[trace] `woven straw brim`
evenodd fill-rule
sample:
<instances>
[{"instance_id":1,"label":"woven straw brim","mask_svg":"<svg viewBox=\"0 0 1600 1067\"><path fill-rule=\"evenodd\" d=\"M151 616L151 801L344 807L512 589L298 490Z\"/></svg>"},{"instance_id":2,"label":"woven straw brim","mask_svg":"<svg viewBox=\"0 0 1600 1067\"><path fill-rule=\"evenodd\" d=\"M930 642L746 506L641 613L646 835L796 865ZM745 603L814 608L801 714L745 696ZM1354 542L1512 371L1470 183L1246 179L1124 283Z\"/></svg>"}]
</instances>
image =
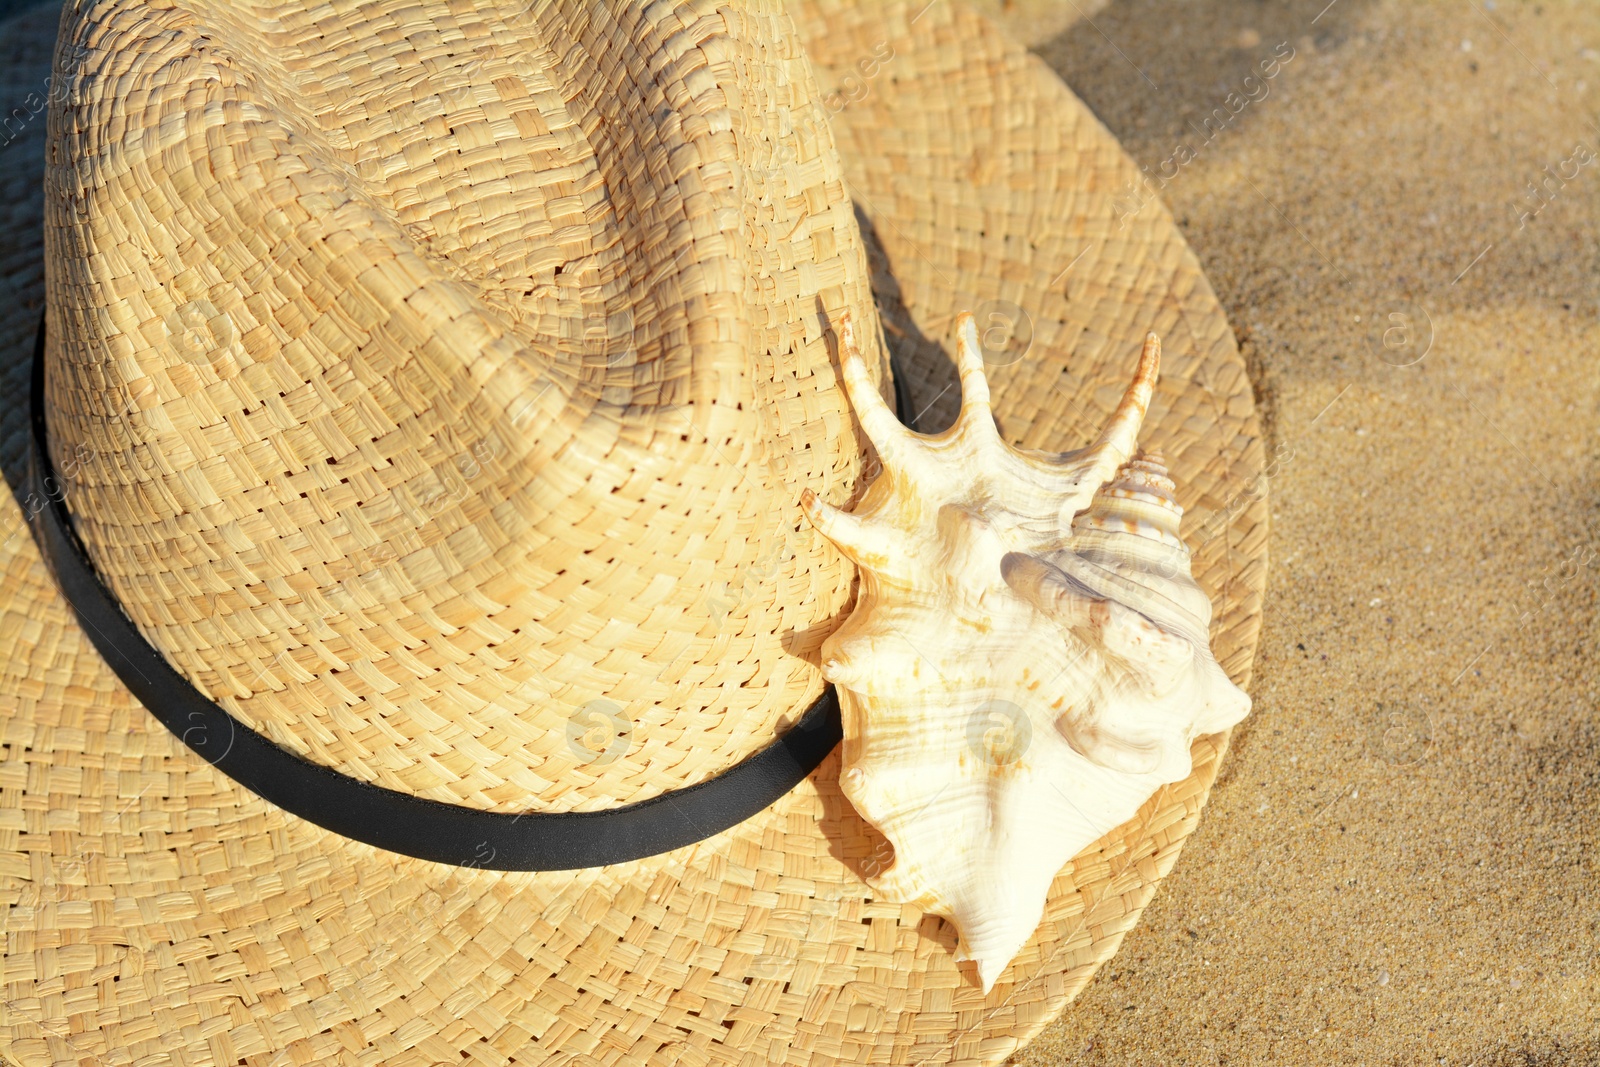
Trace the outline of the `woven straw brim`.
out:
<instances>
[{"instance_id":1,"label":"woven straw brim","mask_svg":"<svg viewBox=\"0 0 1600 1067\"><path fill-rule=\"evenodd\" d=\"M1135 819L1082 853L1056 878L1041 927L987 998L954 959L955 933L944 921L872 896L861 876L883 844L838 793L836 755L772 809L696 846L646 861L568 874L504 874L417 862L337 838L256 798L204 763L130 698L77 628L26 531L22 502L0 504L0 745L0 893L5 909L0 1054L14 1064L824 1064L997 1064L1057 1015L1120 943L1196 823L1227 738L1200 739L1192 776L1152 797ZM1027 312L1032 342L1025 355L992 371L994 407L1011 442L1056 450L1078 446L1111 410L1146 328L1162 333L1167 357L1143 441L1166 452L1177 480L1198 582L1213 595L1215 653L1236 682L1248 684L1266 570L1262 458L1249 382L1215 297L1167 212L1151 202L1118 226L1117 196L1138 173L1112 138L1042 65L948 3L797 11L825 87L838 90L834 124L856 200L875 248L875 284L891 340L933 425L954 410L953 376L942 345L951 315L974 301L1008 301ZM41 115L0 151L0 372L10 403L0 416L6 477L21 484L28 357L43 301L40 180L44 141ZM55 14L41 10L4 26L0 100L20 100L44 86ZM862 57L877 57L882 68L863 81Z\"/></svg>"}]
</instances>

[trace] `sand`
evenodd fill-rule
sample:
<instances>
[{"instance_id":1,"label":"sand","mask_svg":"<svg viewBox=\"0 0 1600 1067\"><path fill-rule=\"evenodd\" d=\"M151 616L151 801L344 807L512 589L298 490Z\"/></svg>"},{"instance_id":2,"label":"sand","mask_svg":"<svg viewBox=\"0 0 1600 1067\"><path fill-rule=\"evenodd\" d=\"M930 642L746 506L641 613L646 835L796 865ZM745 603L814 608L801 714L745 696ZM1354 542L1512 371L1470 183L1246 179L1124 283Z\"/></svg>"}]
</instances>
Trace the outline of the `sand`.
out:
<instances>
[{"instance_id":1,"label":"sand","mask_svg":"<svg viewBox=\"0 0 1600 1067\"><path fill-rule=\"evenodd\" d=\"M1600 1063L1600 738L1596 597L1600 582L1600 490L1597 483L1597 199L1600 153L1600 7L1551 3L1374 3L1314 0L1285 4L1215 2L1018 3L995 9L1154 174L1182 142L1197 153L1160 192L1205 266L1249 360L1276 468L1270 483L1272 567L1250 719L1241 728L1200 827L1134 932L1065 1016L1013 1062L1030 1065L1313 1064L1587 1065ZM1195 130L1233 92L1255 94L1210 138ZM1246 86L1243 79L1282 47L1294 50L1275 78ZM1374 321L1401 329L1375 344Z\"/></svg>"}]
</instances>

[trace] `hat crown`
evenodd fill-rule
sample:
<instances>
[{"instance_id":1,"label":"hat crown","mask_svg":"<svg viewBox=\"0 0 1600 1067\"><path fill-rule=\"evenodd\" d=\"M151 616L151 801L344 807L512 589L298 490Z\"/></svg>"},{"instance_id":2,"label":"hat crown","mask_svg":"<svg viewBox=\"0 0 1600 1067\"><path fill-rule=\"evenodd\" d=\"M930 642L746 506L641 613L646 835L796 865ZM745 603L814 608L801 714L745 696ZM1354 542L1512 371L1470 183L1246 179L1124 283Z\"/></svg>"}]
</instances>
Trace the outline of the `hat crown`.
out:
<instances>
[{"instance_id":1,"label":"hat crown","mask_svg":"<svg viewBox=\"0 0 1600 1067\"><path fill-rule=\"evenodd\" d=\"M824 332L828 318L848 310L881 365L865 256L814 77L780 3L564 4L269 4L107 2L82 4L64 22L46 182L50 339L47 396L52 445L78 532L101 575L148 640L199 689L274 742L356 778L438 800L493 810L597 810L701 781L767 745L822 688L810 656L849 597L853 570L799 518L799 488L853 481L861 461Z\"/></svg>"}]
</instances>

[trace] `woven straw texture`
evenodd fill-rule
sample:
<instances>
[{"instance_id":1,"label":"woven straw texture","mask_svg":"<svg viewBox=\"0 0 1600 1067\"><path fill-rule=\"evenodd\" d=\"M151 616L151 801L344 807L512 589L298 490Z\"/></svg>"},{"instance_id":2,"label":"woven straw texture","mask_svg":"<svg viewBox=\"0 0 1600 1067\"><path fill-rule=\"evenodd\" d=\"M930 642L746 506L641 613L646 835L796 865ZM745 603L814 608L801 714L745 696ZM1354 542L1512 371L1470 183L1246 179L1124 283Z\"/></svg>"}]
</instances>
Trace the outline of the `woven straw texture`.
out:
<instances>
[{"instance_id":1,"label":"woven straw texture","mask_svg":"<svg viewBox=\"0 0 1600 1067\"><path fill-rule=\"evenodd\" d=\"M58 160L47 167L45 241L51 255L53 447L83 461L69 474L80 535L134 622L200 690L282 746L360 779L450 803L501 811L601 809L699 781L747 757L822 690L813 650L849 597L854 571L801 519L799 489L848 490L860 463L823 329L829 315L873 315L866 261L816 88L791 26L774 0L732 11L567 4L463 10L451 4L257 4L255 9L209 0L162 9L126 0L90 5L63 25L66 44L88 52L54 112ZM598 762L568 743L568 719L585 707L627 720L629 743Z\"/></svg>"},{"instance_id":2,"label":"woven straw texture","mask_svg":"<svg viewBox=\"0 0 1600 1067\"><path fill-rule=\"evenodd\" d=\"M1168 358L1144 439L1172 460L1199 582L1215 596L1217 657L1247 684L1265 575L1265 505L1251 388L1215 298L1167 213L1152 204L1119 230L1111 198L1136 172L1106 132L1045 69L971 15L944 5L793 9L798 39L779 10L653 9L646 26L551 6L475 11L469 4L206 8L89 4L65 17L58 61L101 73L47 82L54 12L14 22L1 40L0 99L57 96L48 181L42 112L0 149L0 367L7 397L22 398L51 249L52 433L80 530L140 627L198 684L276 741L359 778L496 810L605 807L698 780L766 743L817 689L811 654L848 604L851 574L820 540L802 540L795 501L806 484L841 503L861 485L859 445L830 361L823 316L878 306L927 428L955 412L954 377L942 343L955 310L1008 300L1029 317L1027 353L991 370L995 410L1013 444L1077 447L1113 407L1145 329L1160 331ZM503 874L413 861L332 836L257 799L195 757L128 696L75 627L23 526L27 499L0 505L0 902L5 905L0 1054L16 1064L996 1064L1057 1015L1119 943L1194 827L1227 739L1197 742L1194 771L1060 873L1038 933L985 999L943 921L873 897L862 881L887 850L838 793L836 756L767 812L698 845L647 861L567 874ZM623 755L596 768L567 742L569 712L603 699L622 709L634 734ZM27 416L17 403L0 415L6 477L19 485Z\"/></svg>"}]
</instances>

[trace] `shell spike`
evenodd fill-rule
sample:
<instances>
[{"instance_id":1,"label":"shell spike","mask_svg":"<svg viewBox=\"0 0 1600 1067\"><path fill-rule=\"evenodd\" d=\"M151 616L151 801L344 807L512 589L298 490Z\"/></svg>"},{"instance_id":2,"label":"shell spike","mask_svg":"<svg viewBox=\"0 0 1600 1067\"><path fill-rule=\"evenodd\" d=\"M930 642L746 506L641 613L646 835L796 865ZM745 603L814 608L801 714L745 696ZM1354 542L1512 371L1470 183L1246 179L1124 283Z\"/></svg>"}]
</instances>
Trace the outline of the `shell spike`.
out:
<instances>
[{"instance_id":1,"label":"shell spike","mask_svg":"<svg viewBox=\"0 0 1600 1067\"><path fill-rule=\"evenodd\" d=\"M975 959L980 984L985 995L991 993L995 984L1010 962L1009 958L991 957L987 959Z\"/></svg>"},{"instance_id":2,"label":"shell spike","mask_svg":"<svg viewBox=\"0 0 1600 1067\"><path fill-rule=\"evenodd\" d=\"M963 312L956 319L957 364L961 388L961 405L960 420L965 425L981 425L992 432L994 426L990 405L990 393L975 318L971 313Z\"/></svg>"},{"instance_id":3,"label":"shell spike","mask_svg":"<svg viewBox=\"0 0 1600 1067\"><path fill-rule=\"evenodd\" d=\"M856 342L854 322L847 312L838 323L839 353L843 381L849 401L864 432L882 457L903 460L909 457L917 443L914 433L902 424L885 401L871 378Z\"/></svg>"},{"instance_id":4,"label":"shell spike","mask_svg":"<svg viewBox=\"0 0 1600 1067\"><path fill-rule=\"evenodd\" d=\"M1119 405L1091 449L1096 458L1094 473L1098 476L1095 480L1099 485L1109 481L1119 467L1137 452L1138 437L1152 398L1159 373L1161 345L1158 336L1152 332L1147 334L1136 372Z\"/></svg>"},{"instance_id":5,"label":"shell spike","mask_svg":"<svg viewBox=\"0 0 1600 1067\"><path fill-rule=\"evenodd\" d=\"M896 554L895 532L890 528L860 516L844 512L822 501L810 488L802 491L801 506L806 518L848 558L857 565L880 573L889 571Z\"/></svg>"},{"instance_id":6,"label":"shell spike","mask_svg":"<svg viewBox=\"0 0 1600 1067\"><path fill-rule=\"evenodd\" d=\"M841 653L835 653L822 663L822 673L825 680L831 684L862 689L867 679L859 663Z\"/></svg>"}]
</instances>

